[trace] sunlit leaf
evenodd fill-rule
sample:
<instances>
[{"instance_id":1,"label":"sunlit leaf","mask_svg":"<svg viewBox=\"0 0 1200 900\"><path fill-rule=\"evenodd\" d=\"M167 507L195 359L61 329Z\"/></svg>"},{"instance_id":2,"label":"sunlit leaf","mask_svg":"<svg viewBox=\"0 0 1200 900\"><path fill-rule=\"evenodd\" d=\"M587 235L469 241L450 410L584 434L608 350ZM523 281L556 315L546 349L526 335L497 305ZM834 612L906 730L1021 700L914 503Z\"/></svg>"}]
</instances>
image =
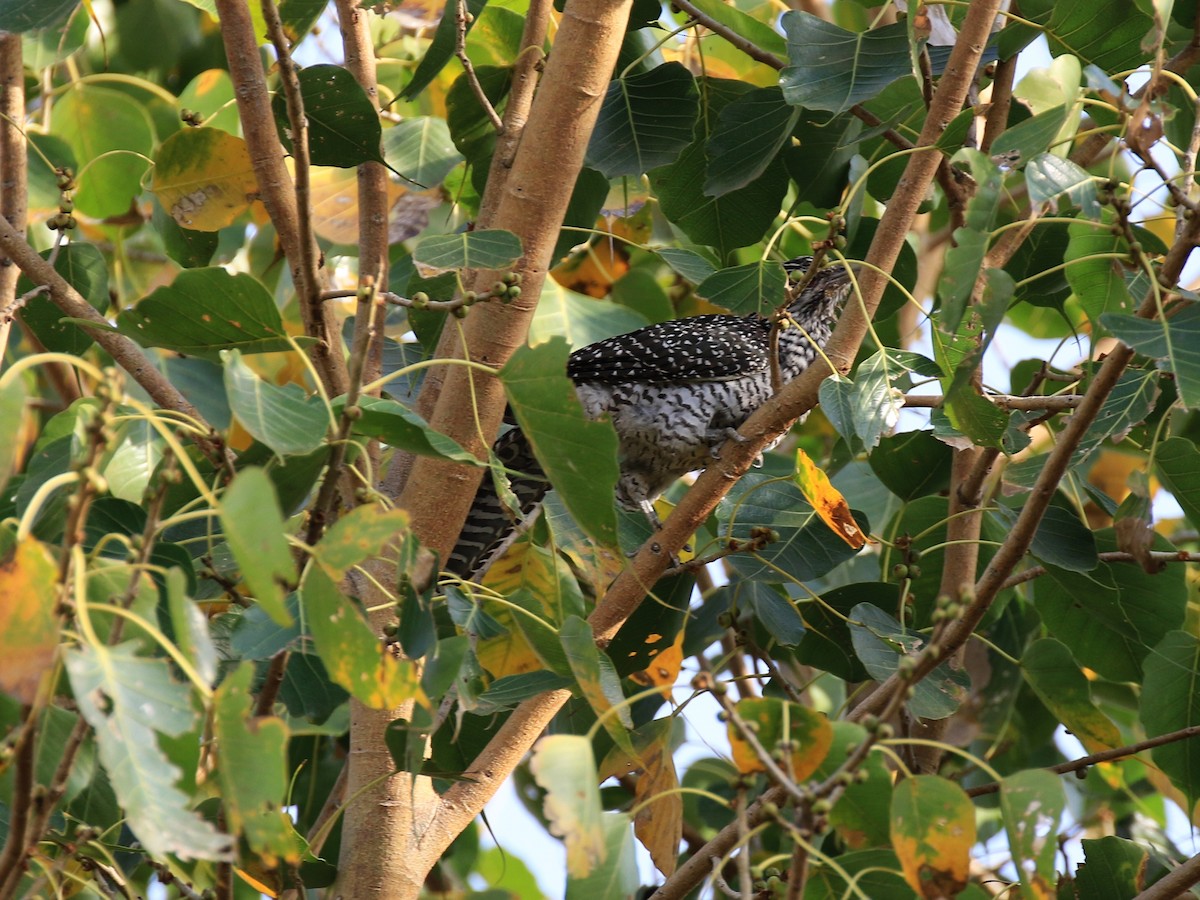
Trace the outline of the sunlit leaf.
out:
<instances>
[{"instance_id":1,"label":"sunlit leaf","mask_svg":"<svg viewBox=\"0 0 1200 900\"><path fill-rule=\"evenodd\" d=\"M74 196L75 208L84 214L100 218L125 214L141 190L141 180L150 164L148 158L153 149L155 131L147 110L132 98L116 90L79 81L55 100L52 133L68 141L80 167L77 175L78 189Z\"/></svg>"},{"instance_id":2,"label":"sunlit leaf","mask_svg":"<svg viewBox=\"0 0 1200 900\"><path fill-rule=\"evenodd\" d=\"M571 878L585 878L605 862L608 856L596 768L590 741L584 736L557 734L541 738L534 747L530 769L537 783L545 790L544 811L552 833L564 839L567 853L567 871Z\"/></svg>"},{"instance_id":3,"label":"sunlit leaf","mask_svg":"<svg viewBox=\"0 0 1200 900\"><path fill-rule=\"evenodd\" d=\"M279 387L262 379L242 361L239 350L221 351L225 367L224 378L230 408L248 432L281 456L303 455L316 449L323 442L330 418L321 406L308 402L302 388L295 384Z\"/></svg>"},{"instance_id":4,"label":"sunlit leaf","mask_svg":"<svg viewBox=\"0 0 1200 900\"><path fill-rule=\"evenodd\" d=\"M257 199L258 187L248 149L244 140L219 129L209 128L186 128L171 136L160 146L156 155L152 188L163 207L179 225L198 231L216 231L230 224Z\"/></svg>"},{"instance_id":5,"label":"sunlit leaf","mask_svg":"<svg viewBox=\"0 0 1200 900\"><path fill-rule=\"evenodd\" d=\"M350 599L344 596L322 568L314 565L307 570L300 591L307 622L318 652L331 678L366 706L377 709L394 709L407 700L415 699L423 705L429 704L421 688L419 671L412 661L396 656L377 638Z\"/></svg>"},{"instance_id":6,"label":"sunlit leaf","mask_svg":"<svg viewBox=\"0 0 1200 900\"><path fill-rule=\"evenodd\" d=\"M0 668L0 689L25 704L33 703L44 678L52 670L59 639L58 592L58 572L48 548L32 537L27 537L0 558L0 656L5 662Z\"/></svg>"},{"instance_id":7,"label":"sunlit leaf","mask_svg":"<svg viewBox=\"0 0 1200 900\"><path fill-rule=\"evenodd\" d=\"M65 653L66 668L80 713L96 733L99 755L126 816L127 824L147 852L157 856L171 853L185 859L230 859L232 840L191 810L191 798L178 785L182 772L170 762L158 745L158 733L177 737L191 730L195 717L188 688L176 682L166 661L135 656L130 642L112 647L85 645Z\"/></svg>"},{"instance_id":8,"label":"sunlit leaf","mask_svg":"<svg viewBox=\"0 0 1200 900\"><path fill-rule=\"evenodd\" d=\"M378 555L387 543L399 539L408 524L408 513L401 509L388 509L374 505L365 505L354 508L332 524L314 551L314 556L332 577L341 577L348 568L369 557Z\"/></svg>"},{"instance_id":9,"label":"sunlit leaf","mask_svg":"<svg viewBox=\"0 0 1200 900\"><path fill-rule=\"evenodd\" d=\"M793 478L805 499L828 526L852 548L859 549L866 544L866 538L859 528L844 497L832 486L828 477L803 450L798 448L796 452L796 466Z\"/></svg>"},{"instance_id":10,"label":"sunlit leaf","mask_svg":"<svg viewBox=\"0 0 1200 900\"><path fill-rule=\"evenodd\" d=\"M263 284L247 273L231 274L222 267L190 269L180 272L170 284L158 288L118 316L118 328L144 346L161 347L216 361L222 351L237 350L247 353L291 350L278 308ZM296 340L302 346L313 341L302 337Z\"/></svg>"}]
</instances>

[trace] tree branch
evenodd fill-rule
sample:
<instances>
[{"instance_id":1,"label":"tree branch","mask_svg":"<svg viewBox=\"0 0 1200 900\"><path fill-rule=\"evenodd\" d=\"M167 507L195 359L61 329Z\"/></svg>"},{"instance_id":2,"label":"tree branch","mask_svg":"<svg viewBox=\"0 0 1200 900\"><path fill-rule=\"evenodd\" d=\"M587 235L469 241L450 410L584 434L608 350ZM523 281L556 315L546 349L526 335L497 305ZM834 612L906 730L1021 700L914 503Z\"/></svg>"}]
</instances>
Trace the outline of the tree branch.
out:
<instances>
[{"instance_id":1,"label":"tree branch","mask_svg":"<svg viewBox=\"0 0 1200 900\"><path fill-rule=\"evenodd\" d=\"M1097 764L1124 758L1161 746L1200 736L1200 725L1181 729L1133 744L1096 753L1047 768L1043 771L1059 774L1081 771ZM964 789L968 796L977 797L998 792L1001 786L999 781Z\"/></svg>"},{"instance_id":2,"label":"tree branch","mask_svg":"<svg viewBox=\"0 0 1200 900\"><path fill-rule=\"evenodd\" d=\"M273 224L290 269L307 335L318 339L309 352L328 394L335 397L345 393L347 380L346 364L333 308L320 303L321 275L314 263L306 266L305 261L318 259L315 245L304 246L295 187L284 163L284 153L276 132L266 80L246 0L214 0L220 19L229 72L235 89L239 114L261 197Z\"/></svg>"}]
</instances>

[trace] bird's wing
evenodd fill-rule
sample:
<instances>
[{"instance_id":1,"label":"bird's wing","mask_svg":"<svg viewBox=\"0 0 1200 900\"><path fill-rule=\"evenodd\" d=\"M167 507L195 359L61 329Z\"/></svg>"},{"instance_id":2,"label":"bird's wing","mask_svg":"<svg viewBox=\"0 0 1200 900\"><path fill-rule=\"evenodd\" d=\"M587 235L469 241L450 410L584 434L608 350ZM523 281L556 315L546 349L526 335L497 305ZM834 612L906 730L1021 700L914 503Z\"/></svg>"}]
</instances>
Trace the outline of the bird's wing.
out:
<instances>
[{"instance_id":1,"label":"bird's wing","mask_svg":"<svg viewBox=\"0 0 1200 900\"><path fill-rule=\"evenodd\" d=\"M727 315L702 315L653 325L591 344L574 352L568 362L568 374L574 381L610 384L724 380L768 368L770 323L759 317L742 317Z\"/></svg>"}]
</instances>

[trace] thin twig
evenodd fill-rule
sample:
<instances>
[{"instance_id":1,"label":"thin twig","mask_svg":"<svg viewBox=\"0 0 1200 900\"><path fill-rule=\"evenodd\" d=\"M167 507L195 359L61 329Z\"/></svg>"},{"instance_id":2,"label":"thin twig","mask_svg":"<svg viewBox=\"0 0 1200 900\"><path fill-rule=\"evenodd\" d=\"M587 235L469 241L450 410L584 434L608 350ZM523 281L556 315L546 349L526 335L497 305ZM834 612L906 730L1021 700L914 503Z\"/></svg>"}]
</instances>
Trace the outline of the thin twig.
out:
<instances>
[{"instance_id":1,"label":"thin twig","mask_svg":"<svg viewBox=\"0 0 1200 900\"><path fill-rule=\"evenodd\" d=\"M1050 773L1061 774L1080 771L1097 764L1133 756L1150 749L1200 736L1200 724L1161 735L1130 745L1098 752L1044 769ZM997 781L964 789L969 797L977 797L998 792L1002 785Z\"/></svg>"},{"instance_id":2,"label":"thin twig","mask_svg":"<svg viewBox=\"0 0 1200 900\"><path fill-rule=\"evenodd\" d=\"M494 108L483 89L473 65L466 51L466 37L469 14L465 0L457 0L455 10L456 37L455 42L455 54L462 64L470 88L497 134L502 134L505 128L505 124Z\"/></svg>"}]
</instances>

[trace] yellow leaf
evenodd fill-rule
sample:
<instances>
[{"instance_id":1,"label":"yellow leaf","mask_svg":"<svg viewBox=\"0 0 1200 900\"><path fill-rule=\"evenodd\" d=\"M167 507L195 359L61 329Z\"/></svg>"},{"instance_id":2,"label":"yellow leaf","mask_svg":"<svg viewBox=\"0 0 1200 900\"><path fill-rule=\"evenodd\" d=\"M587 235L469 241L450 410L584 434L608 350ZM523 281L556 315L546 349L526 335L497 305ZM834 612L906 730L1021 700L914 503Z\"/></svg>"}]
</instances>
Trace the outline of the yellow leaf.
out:
<instances>
[{"instance_id":1,"label":"yellow leaf","mask_svg":"<svg viewBox=\"0 0 1200 900\"><path fill-rule=\"evenodd\" d=\"M908 883L919 896L931 900L955 896L966 886L969 876L970 851L976 839L975 810L969 798L957 784L936 776L915 776L901 781L894 790L891 805L892 843Z\"/></svg>"},{"instance_id":2,"label":"yellow leaf","mask_svg":"<svg viewBox=\"0 0 1200 900\"><path fill-rule=\"evenodd\" d=\"M773 698L747 698L738 702L735 708L739 718L753 728L760 744L767 753L772 753L781 742L786 740L791 743L792 751L783 769L796 781L803 781L816 771L829 753L833 740L833 730L826 716L796 704ZM731 719L727 726L735 765L744 774L766 771L766 766Z\"/></svg>"},{"instance_id":3,"label":"yellow leaf","mask_svg":"<svg viewBox=\"0 0 1200 900\"><path fill-rule=\"evenodd\" d=\"M825 523L852 548L859 549L866 543L866 538L856 523L844 498L832 485L824 472L818 468L803 450L798 448L796 452L796 466L794 474L794 481L806 499Z\"/></svg>"},{"instance_id":4,"label":"yellow leaf","mask_svg":"<svg viewBox=\"0 0 1200 900\"><path fill-rule=\"evenodd\" d=\"M635 793L638 809L634 819L635 835L649 853L656 867L668 878L674 873L677 863L679 843L682 837L683 803L669 742L670 728L663 728L659 739L640 751L643 773L637 782Z\"/></svg>"},{"instance_id":5,"label":"yellow leaf","mask_svg":"<svg viewBox=\"0 0 1200 900\"><path fill-rule=\"evenodd\" d=\"M657 686L665 699L670 699L672 688L676 681L682 668L683 654L684 629L680 629L672 643L660 648L650 647L650 652L653 656L653 662L644 670L633 674L629 677L637 683L646 686ZM661 634L649 634L644 641L648 646L663 640Z\"/></svg>"},{"instance_id":6,"label":"yellow leaf","mask_svg":"<svg viewBox=\"0 0 1200 900\"><path fill-rule=\"evenodd\" d=\"M244 140L220 129L200 127L183 129L164 141L156 155L152 189L163 207L180 226L197 231L216 231L230 224L246 211L257 196L258 189L248 149Z\"/></svg>"},{"instance_id":7,"label":"yellow leaf","mask_svg":"<svg viewBox=\"0 0 1200 900\"><path fill-rule=\"evenodd\" d=\"M25 704L33 703L43 678L51 670L58 645L57 587L58 579L57 568L48 550L35 538L25 538L16 545L11 555L0 562L0 659L0 689Z\"/></svg>"}]
</instances>

